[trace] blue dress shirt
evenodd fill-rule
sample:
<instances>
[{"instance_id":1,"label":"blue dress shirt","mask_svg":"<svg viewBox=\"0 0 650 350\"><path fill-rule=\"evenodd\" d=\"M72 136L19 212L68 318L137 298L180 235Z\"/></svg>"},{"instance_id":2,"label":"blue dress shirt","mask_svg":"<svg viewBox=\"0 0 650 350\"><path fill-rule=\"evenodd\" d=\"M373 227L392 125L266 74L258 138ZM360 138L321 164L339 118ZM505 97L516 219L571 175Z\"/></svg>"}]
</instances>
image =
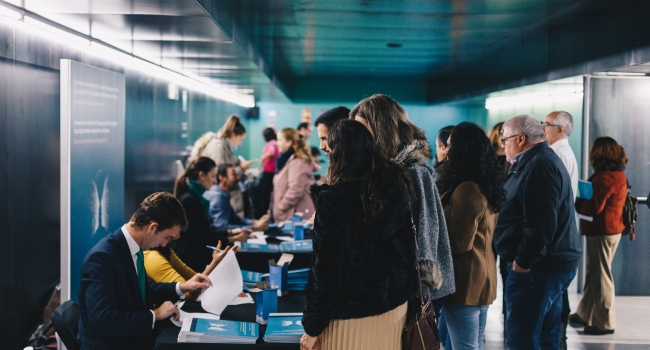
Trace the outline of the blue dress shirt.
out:
<instances>
[{"instance_id":1,"label":"blue dress shirt","mask_svg":"<svg viewBox=\"0 0 650 350\"><path fill-rule=\"evenodd\" d=\"M209 212L212 228L222 232L242 227L251 228L253 221L252 219L244 219L240 218L230 204L230 195L217 185L214 185L202 195L202 196L210 202L209 208Z\"/></svg>"}]
</instances>

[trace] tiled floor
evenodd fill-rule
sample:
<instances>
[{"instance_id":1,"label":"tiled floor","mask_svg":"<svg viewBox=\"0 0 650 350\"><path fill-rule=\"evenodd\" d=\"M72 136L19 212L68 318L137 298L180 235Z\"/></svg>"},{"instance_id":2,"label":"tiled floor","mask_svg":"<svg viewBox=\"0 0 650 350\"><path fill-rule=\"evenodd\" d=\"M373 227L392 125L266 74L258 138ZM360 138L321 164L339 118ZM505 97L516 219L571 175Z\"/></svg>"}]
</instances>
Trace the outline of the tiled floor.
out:
<instances>
[{"instance_id":1,"label":"tiled floor","mask_svg":"<svg viewBox=\"0 0 650 350\"><path fill-rule=\"evenodd\" d=\"M590 336L583 333L581 328L573 328L569 326L567 333L568 340L567 344L569 350L635 350L650 349L650 297L617 296L616 301L616 316L617 326L615 334L602 336ZM502 297L502 288L499 284L497 300L489 308L485 333L486 341L486 350L506 350L503 334ZM577 292L577 285L575 281L569 288L570 307L575 310L581 297Z\"/></svg>"}]
</instances>

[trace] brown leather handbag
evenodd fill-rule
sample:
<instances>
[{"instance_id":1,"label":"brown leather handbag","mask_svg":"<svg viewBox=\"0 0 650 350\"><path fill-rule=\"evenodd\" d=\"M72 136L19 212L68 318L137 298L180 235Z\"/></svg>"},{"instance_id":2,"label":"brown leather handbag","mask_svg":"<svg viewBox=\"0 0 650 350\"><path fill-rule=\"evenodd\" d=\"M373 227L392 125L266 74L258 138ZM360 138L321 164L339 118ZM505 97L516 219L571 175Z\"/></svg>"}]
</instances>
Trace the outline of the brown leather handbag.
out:
<instances>
[{"instance_id":1,"label":"brown leather handbag","mask_svg":"<svg viewBox=\"0 0 650 350\"><path fill-rule=\"evenodd\" d=\"M412 298L408 301L407 320L402 333L402 350L440 350L438 326L432 301L423 294L420 273L420 267L418 259L417 230L411 212L411 222L415 240L416 258L416 266L418 275L419 295Z\"/></svg>"}]
</instances>

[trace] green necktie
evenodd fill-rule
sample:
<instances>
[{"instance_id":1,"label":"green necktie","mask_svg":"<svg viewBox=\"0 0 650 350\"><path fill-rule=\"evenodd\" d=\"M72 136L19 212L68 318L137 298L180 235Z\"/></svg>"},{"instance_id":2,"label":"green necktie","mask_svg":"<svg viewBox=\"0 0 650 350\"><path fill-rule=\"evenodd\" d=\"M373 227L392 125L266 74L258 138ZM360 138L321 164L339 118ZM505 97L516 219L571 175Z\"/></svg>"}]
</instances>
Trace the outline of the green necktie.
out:
<instances>
[{"instance_id":1,"label":"green necktie","mask_svg":"<svg viewBox=\"0 0 650 350\"><path fill-rule=\"evenodd\" d=\"M137 252L137 264L136 262L137 268L137 272L140 289L142 298L144 303L146 303L146 290L145 292L146 284L146 274L144 264L144 257L142 252L141 250Z\"/></svg>"}]
</instances>

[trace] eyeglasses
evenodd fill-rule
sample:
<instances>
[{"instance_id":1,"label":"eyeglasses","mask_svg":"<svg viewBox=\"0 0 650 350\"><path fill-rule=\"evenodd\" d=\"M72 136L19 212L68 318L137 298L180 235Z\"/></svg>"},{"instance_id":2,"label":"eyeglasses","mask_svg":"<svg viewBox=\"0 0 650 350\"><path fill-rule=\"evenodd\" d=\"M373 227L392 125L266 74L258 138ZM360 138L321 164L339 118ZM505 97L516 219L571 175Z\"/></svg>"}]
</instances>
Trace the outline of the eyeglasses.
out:
<instances>
[{"instance_id":1,"label":"eyeglasses","mask_svg":"<svg viewBox=\"0 0 650 350\"><path fill-rule=\"evenodd\" d=\"M542 127L542 128L547 127L559 127L562 125L553 124L546 122L540 122Z\"/></svg>"},{"instance_id":2,"label":"eyeglasses","mask_svg":"<svg viewBox=\"0 0 650 350\"><path fill-rule=\"evenodd\" d=\"M517 135L513 135L503 138L500 139L500 140L503 146L505 146L507 140L514 137L520 136L523 134L515 134Z\"/></svg>"}]
</instances>

